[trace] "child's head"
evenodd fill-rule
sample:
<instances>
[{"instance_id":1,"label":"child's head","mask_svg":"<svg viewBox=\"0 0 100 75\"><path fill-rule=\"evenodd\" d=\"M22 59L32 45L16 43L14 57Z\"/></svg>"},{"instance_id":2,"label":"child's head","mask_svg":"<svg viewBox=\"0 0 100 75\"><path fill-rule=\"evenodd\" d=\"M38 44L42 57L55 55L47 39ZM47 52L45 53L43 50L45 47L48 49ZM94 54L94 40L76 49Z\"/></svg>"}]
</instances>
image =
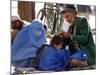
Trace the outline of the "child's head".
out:
<instances>
[{"instance_id":1,"label":"child's head","mask_svg":"<svg viewBox=\"0 0 100 75\"><path fill-rule=\"evenodd\" d=\"M52 39L50 43L50 45L54 47L58 50L60 50L62 47L63 40L59 35L55 35Z\"/></svg>"},{"instance_id":2,"label":"child's head","mask_svg":"<svg viewBox=\"0 0 100 75\"><path fill-rule=\"evenodd\" d=\"M70 41L69 47L70 51L74 51L79 50L78 42L76 41L72 41L71 43Z\"/></svg>"},{"instance_id":3,"label":"child's head","mask_svg":"<svg viewBox=\"0 0 100 75\"><path fill-rule=\"evenodd\" d=\"M16 21L12 21L12 23L11 28L14 29L21 30L23 26L24 23L23 22L19 20L14 20Z\"/></svg>"}]
</instances>

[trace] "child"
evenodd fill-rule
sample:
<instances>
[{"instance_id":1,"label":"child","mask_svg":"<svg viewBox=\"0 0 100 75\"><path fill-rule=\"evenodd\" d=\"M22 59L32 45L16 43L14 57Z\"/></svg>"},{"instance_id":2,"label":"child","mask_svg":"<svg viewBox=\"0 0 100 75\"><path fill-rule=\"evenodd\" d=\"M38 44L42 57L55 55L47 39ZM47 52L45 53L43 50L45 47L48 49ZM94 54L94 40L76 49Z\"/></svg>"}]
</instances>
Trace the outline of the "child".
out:
<instances>
[{"instance_id":1,"label":"child","mask_svg":"<svg viewBox=\"0 0 100 75\"><path fill-rule=\"evenodd\" d=\"M78 45L77 41L72 41L69 45L69 49L71 54L70 58L71 57L70 67L86 67L87 65L87 54L80 49Z\"/></svg>"},{"instance_id":2,"label":"child","mask_svg":"<svg viewBox=\"0 0 100 75\"><path fill-rule=\"evenodd\" d=\"M17 16L12 16L11 19L11 42L13 45L13 41L14 41L16 36L21 29L23 28L24 22L20 20Z\"/></svg>"},{"instance_id":3,"label":"child","mask_svg":"<svg viewBox=\"0 0 100 75\"><path fill-rule=\"evenodd\" d=\"M66 66L69 61L69 53L67 51L63 50L61 50L62 46L62 42L63 42L62 38L60 36L56 35L57 36L54 36L50 43L50 45L46 46L40 58L40 61L39 66L40 70L45 71L60 71L64 69L65 64L66 64Z\"/></svg>"}]
</instances>

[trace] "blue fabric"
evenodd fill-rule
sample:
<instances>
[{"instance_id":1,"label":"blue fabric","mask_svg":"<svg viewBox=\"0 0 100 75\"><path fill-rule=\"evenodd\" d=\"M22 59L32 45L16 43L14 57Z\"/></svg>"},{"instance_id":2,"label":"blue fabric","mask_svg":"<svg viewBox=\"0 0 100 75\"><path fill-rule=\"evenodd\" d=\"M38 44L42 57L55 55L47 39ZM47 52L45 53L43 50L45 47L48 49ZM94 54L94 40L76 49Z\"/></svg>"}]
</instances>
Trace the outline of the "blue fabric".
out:
<instances>
[{"instance_id":1,"label":"blue fabric","mask_svg":"<svg viewBox=\"0 0 100 75\"><path fill-rule=\"evenodd\" d=\"M81 50L77 50L71 57L72 59L76 59L84 61L87 60L88 57L86 53Z\"/></svg>"},{"instance_id":2,"label":"blue fabric","mask_svg":"<svg viewBox=\"0 0 100 75\"><path fill-rule=\"evenodd\" d=\"M46 39L46 35L44 29L44 23L43 25L42 21L37 20L33 20L33 21L30 25L23 27L21 31L19 32L14 41L12 47L12 52L11 50L12 55L11 53L12 62L18 62L19 60L19 62L23 60L24 62L24 60L28 61L25 59L34 58L35 57L37 48L41 47L43 44L47 42ZM36 35L36 31L40 31L41 33L41 35L39 36Z\"/></svg>"},{"instance_id":3,"label":"blue fabric","mask_svg":"<svg viewBox=\"0 0 100 75\"><path fill-rule=\"evenodd\" d=\"M61 49L63 50L59 51L59 57L61 62L62 60L62 67L67 69L68 65L70 61L70 52L66 49ZM67 67L66 68L66 66L67 66Z\"/></svg>"},{"instance_id":4,"label":"blue fabric","mask_svg":"<svg viewBox=\"0 0 100 75\"><path fill-rule=\"evenodd\" d=\"M68 58L69 58L68 53L65 52L64 51L59 51L59 52L54 48L50 46L45 48L40 59L40 64L39 64L40 70L43 70L43 71L60 71L64 69L65 63L67 63L68 62ZM66 58L64 59L64 58ZM66 53L66 54L65 53ZM65 60L66 59L66 60Z\"/></svg>"},{"instance_id":5,"label":"blue fabric","mask_svg":"<svg viewBox=\"0 0 100 75\"><path fill-rule=\"evenodd\" d=\"M28 58L30 59L21 60L23 61L18 61L12 64L16 67L14 68L21 68L32 67L32 66L34 59L32 58Z\"/></svg>"}]
</instances>

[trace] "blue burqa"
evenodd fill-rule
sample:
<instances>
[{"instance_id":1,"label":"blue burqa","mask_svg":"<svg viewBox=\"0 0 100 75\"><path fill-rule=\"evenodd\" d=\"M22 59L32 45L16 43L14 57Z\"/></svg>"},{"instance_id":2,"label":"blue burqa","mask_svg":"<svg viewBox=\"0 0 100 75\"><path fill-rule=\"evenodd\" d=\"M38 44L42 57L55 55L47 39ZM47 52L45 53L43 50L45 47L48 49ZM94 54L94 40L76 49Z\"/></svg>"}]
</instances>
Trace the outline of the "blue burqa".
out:
<instances>
[{"instance_id":1,"label":"blue burqa","mask_svg":"<svg viewBox=\"0 0 100 75\"><path fill-rule=\"evenodd\" d=\"M30 64L29 61L32 57L32 59L35 57L37 49L43 45L43 44L47 42L46 40L46 36L44 28L44 25L42 21L38 20L33 20L33 21L30 25L23 27L23 28L18 34L16 37L12 46L11 57L12 63L13 63L15 67L24 67L28 64Z\"/></svg>"}]
</instances>

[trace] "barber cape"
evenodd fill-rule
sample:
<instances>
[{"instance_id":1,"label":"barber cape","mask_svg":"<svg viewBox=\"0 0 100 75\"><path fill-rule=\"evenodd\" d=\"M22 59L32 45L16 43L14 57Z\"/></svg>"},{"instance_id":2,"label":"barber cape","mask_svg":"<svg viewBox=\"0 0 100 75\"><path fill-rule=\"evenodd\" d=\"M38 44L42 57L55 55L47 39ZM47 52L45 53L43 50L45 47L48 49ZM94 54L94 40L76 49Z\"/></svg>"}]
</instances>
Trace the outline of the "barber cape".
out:
<instances>
[{"instance_id":1,"label":"barber cape","mask_svg":"<svg viewBox=\"0 0 100 75\"><path fill-rule=\"evenodd\" d=\"M14 62L23 60L33 57L31 58L35 57L36 53L35 55L37 49L43 45L45 42L46 44L46 35L44 29L44 25L42 21L38 20L33 20L33 22L29 25L22 28L22 29L18 34L15 39L12 46L11 55L12 62ZM39 36L37 36L35 32L38 30L41 31L41 35Z\"/></svg>"}]
</instances>

